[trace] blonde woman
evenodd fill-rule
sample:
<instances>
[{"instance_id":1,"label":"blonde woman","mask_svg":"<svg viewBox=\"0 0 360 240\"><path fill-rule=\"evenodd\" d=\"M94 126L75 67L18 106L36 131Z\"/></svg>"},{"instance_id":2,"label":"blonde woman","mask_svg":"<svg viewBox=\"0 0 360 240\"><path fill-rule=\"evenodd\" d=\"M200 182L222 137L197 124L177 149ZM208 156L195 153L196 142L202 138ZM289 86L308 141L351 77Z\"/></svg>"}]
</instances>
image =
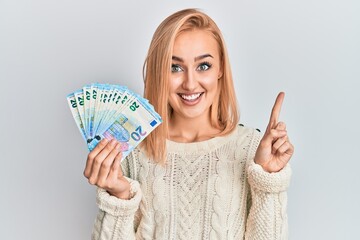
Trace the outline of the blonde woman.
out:
<instances>
[{"instance_id":1,"label":"blonde woman","mask_svg":"<svg viewBox=\"0 0 360 240\"><path fill-rule=\"evenodd\" d=\"M280 93L275 102L267 129L263 136L256 130L238 124L239 118L229 61L223 37L216 24L205 14L195 9L187 9L175 13L164 20L159 26L154 34L144 66L145 96L163 118L163 123L146 138L141 146L137 148L120 164L120 144L114 140L110 141L102 140L94 150L89 153L84 173L91 184L98 186L97 201L99 209L92 235L93 239L262 239L287 239L286 191L289 184L291 172L288 162L293 154L294 149L288 138L285 124L278 120L284 93Z\"/></svg>"}]
</instances>

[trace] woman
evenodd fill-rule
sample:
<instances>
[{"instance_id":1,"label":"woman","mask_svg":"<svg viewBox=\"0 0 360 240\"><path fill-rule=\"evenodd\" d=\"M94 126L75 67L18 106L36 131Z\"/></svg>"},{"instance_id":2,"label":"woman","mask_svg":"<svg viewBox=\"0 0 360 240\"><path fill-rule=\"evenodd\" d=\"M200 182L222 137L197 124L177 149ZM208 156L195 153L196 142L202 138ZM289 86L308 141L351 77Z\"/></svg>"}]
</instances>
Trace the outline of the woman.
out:
<instances>
[{"instance_id":1,"label":"woman","mask_svg":"<svg viewBox=\"0 0 360 240\"><path fill-rule=\"evenodd\" d=\"M289 183L291 171L287 163L290 159L294 149L288 138L285 124L278 121L280 110L284 96L281 92L276 100L267 129L262 138L259 132L253 129L238 125L239 118L228 56L220 31L216 25L207 15L194 9L186 9L170 16L161 23L154 34L144 66L145 91L144 95L154 106L163 119L163 123L148 136L140 147L135 149L120 165L120 144L114 140L102 140L94 150L89 153L84 173L90 183L98 186L97 201L100 210L96 219L92 239L287 239L286 190Z\"/></svg>"}]
</instances>

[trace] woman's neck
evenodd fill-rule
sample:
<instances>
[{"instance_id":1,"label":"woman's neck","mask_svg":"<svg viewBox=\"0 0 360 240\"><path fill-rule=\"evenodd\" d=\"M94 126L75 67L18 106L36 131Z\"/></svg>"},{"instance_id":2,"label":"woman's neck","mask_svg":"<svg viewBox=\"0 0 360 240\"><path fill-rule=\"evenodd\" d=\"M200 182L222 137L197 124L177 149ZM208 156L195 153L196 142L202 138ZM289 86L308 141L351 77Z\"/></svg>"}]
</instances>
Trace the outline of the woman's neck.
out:
<instances>
[{"instance_id":1,"label":"woman's neck","mask_svg":"<svg viewBox=\"0 0 360 240\"><path fill-rule=\"evenodd\" d=\"M178 116L173 116L169 122L169 140L177 142L181 142L186 143L204 141L212 138L219 134L221 130L216 128L211 125L209 118L196 118L192 119L186 118L182 118Z\"/></svg>"}]
</instances>

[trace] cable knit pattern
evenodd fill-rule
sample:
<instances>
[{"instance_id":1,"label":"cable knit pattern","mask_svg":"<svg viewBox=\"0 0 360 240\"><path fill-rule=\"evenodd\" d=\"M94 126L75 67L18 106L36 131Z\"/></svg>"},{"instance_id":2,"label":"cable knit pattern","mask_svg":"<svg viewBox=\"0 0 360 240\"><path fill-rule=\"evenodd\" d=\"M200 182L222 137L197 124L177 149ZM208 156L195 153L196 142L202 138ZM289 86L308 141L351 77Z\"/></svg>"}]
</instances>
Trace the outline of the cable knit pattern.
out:
<instances>
[{"instance_id":1,"label":"cable knit pattern","mask_svg":"<svg viewBox=\"0 0 360 240\"><path fill-rule=\"evenodd\" d=\"M273 193L285 191L288 187L291 174L291 172L289 164L287 164L281 172L277 173L270 173L263 171L261 166L252 162L249 167L248 170L248 179L251 186L256 189L263 192L269 192L267 193L275 192Z\"/></svg>"},{"instance_id":2,"label":"cable knit pattern","mask_svg":"<svg viewBox=\"0 0 360 240\"><path fill-rule=\"evenodd\" d=\"M127 200L122 200L112 196L103 189L99 188L97 190L97 203L101 211L96 220L92 236L92 239L130 239L134 238L134 229L133 225L134 219L134 215L137 210L142 197L141 189L138 182L129 179L131 187L131 189L134 193L133 199Z\"/></svg>"},{"instance_id":3,"label":"cable knit pattern","mask_svg":"<svg viewBox=\"0 0 360 240\"><path fill-rule=\"evenodd\" d=\"M97 201L100 210L95 222L93 233L93 239L158 239L162 240L177 239L230 239L257 239L262 240L287 239L286 190L289 184L291 172L289 164L278 173L267 173L253 161L255 153L261 137L260 133L253 129L240 126L228 136L214 138L202 142L188 143L178 143L167 140L167 162L165 166L155 163L137 148L122 162L122 168L125 175L129 177L135 196L129 200L121 200L109 195L99 188Z\"/></svg>"}]
</instances>

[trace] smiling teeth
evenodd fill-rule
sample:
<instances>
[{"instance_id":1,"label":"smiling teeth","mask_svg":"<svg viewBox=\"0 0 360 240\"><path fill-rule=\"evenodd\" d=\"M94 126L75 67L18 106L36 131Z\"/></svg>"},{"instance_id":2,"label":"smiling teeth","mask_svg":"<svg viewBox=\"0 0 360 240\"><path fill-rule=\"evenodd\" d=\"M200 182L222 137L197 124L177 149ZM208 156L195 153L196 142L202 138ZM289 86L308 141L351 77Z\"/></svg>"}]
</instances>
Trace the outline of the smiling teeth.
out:
<instances>
[{"instance_id":1,"label":"smiling teeth","mask_svg":"<svg viewBox=\"0 0 360 240\"><path fill-rule=\"evenodd\" d=\"M183 99L191 101L196 99L202 94L200 93L196 93L198 94L186 95L180 94L182 95L180 95Z\"/></svg>"}]
</instances>

